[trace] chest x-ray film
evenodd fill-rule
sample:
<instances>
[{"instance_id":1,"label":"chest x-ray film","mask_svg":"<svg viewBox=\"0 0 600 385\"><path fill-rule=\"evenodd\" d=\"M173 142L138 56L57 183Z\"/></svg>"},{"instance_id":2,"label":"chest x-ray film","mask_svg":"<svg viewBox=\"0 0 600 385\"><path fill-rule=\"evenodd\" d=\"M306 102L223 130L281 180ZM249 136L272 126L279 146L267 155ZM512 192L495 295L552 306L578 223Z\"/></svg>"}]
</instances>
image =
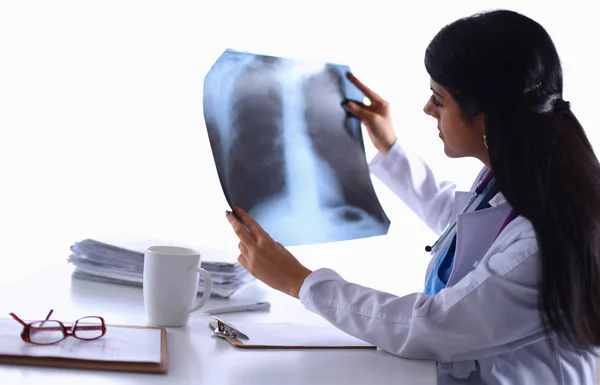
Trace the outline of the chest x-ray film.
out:
<instances>
[{"instance_id":1,"label":"chest x-ray film","mask_svg":"<svg viewBox=\"0 0 600 385\"><path fill-rule=\"evenodd\" d=\"M238 206L247 212L277 241L286 246L331 242L362 238L387 234L390 223L375 193L368 168L359 120L346 114L341 102L345 99L363 100L364 94L345 78L350 67L343 65L303 61L244 52L228 49L218 58L204 79L203 109L208 134L219 178L226 198L231 207Z\"/></svg>"}]
</instances>

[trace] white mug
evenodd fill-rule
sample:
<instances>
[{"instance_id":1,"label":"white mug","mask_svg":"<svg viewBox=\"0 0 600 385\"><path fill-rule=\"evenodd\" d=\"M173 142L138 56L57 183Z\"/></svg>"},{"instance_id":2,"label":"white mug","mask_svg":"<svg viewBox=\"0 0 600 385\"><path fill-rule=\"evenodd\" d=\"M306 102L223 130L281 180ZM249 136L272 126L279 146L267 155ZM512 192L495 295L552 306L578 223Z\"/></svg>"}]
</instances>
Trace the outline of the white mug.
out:
<instances>
[{"instance_id":1,"label":"white mug","mask_svg":"<svg viewBox=\"0 0 600 385\"><path fill-rule=\"evenodd\" d=\"M177 327L187 325L191 313L196 311L203 307L211 294L212 284L210 273L200 267L201 253L192 249L173 246L154 246L147 249L144 254L143 293L145 312L149 323L156 326ZM203 276L204 284L203 294L198 303L193 305L198 293L199 280L198 273Z\"/></svg>"}]
</instances>

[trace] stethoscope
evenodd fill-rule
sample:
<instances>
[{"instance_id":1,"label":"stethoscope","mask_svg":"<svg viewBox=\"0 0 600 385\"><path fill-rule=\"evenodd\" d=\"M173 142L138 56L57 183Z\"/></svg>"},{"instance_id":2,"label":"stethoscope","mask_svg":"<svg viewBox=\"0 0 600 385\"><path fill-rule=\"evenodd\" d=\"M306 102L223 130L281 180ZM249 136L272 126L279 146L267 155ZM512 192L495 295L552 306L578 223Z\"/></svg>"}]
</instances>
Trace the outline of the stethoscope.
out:
<instances>
[{"instance_id":1,"label":"stethoscope","mask_svg":"<svg viewBox=\"0 0 600 385\"><path fill-rule=\"evenodd\" d=\"M494 186L494 183L490 184L493 178L493 174L490 170L479 184L463 209L457 216L466 213L478 197L483 194L487 194ZM424 251L429 252L433 255L445 241L448 237L454 230L457 224L457 220L455 219L452 224L448 227L446 229L432 246L426 246Z\"/></svg>"}]
</instances>

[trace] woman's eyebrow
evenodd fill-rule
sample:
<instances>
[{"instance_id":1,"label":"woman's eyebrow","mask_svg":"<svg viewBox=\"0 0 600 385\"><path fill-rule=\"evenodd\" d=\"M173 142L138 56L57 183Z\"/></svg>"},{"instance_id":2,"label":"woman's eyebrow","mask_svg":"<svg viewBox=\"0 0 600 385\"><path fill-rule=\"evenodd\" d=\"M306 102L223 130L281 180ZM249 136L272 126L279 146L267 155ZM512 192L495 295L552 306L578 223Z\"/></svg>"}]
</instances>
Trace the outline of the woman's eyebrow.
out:
<instances>
[{"instance_id":1,"label":"woman's eyebrow","mask_svg":"<svg viewBox=\"0 0 600 385\"><path fill-rule=\"evenodd\" d=\"M442 100L443 98L443 97L440 93L433 89L433 87L430 87L431 91L441 98Z\"/></svg>"}]
</instances>

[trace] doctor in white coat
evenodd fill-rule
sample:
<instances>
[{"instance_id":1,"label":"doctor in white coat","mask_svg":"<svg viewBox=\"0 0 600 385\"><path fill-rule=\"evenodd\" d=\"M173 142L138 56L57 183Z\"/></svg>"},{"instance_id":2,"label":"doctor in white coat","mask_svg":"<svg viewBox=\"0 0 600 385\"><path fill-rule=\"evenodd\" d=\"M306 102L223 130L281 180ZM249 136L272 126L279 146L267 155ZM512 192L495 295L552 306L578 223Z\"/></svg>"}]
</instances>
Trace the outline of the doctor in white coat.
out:
<instances>
[{"instance_id":1,"label":"doctor in white coat","mask_svg":"<svg viewBox=\"0 0 600 385\"><path fill-rule=\"evenodd\" d=\"M558 55L548 34L538 23L513 11L492 11L459 20L441 29L427 48L425 58L432 94L423 111L435 119L448 157L472 156L484 163L469 192L455 191L455 184L438 180L426 164L403 148L392 127L388 103L349 73L348 78L368 96L368 105L348 101L346 108L364 123L378 152L370 165L373 174L398 195L441 239L434 245L423 291L400 297L348 282L334 271L326 268L310 271L273 239L245 211L235 208L236 215L226 214L239 239L240 262L250 273L272 287L300 299L304 306L345 332L401 357L437 360L439 384L595 384L595 349L600 343L600 302L597 302L600 282L600 167L583 130L562 96L562 74Z\"/></svg>"}]
</instances>

